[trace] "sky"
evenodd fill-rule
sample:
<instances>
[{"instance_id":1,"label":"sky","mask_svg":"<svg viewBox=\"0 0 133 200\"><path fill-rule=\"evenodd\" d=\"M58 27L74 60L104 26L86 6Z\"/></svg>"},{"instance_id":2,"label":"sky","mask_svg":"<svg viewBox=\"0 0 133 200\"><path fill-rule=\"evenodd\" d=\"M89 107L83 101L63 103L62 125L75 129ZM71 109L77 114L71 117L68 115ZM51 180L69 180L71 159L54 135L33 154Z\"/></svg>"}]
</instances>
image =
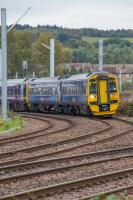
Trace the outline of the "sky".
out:
<instances>
[{"instance_id":1,"label":"sky","mask_svg":"<svg viewBox=\"0 0 133 200\"><path fill-rule=\"evenodd\" d=\"M18 23L23 24L29 24L33 26L42 25L55 25L70 28L95 28L107 30L114 29L133 29L133 0L0 0L0 8L7 8L7 23L8 25L12 24L26 11L28 7L32 7L28 14L24 16L22 20Z\"/></svg>"}]
</instances>

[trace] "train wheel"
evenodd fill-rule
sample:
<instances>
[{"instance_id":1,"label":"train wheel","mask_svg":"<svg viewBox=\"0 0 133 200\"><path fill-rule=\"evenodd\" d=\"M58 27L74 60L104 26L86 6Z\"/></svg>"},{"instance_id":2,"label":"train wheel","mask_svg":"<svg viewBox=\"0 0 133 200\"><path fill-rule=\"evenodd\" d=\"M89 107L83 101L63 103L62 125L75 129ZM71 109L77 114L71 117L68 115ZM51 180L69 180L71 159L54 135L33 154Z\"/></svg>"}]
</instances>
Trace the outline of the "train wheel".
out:
<instances>
[{"instance_id":1,"label":"train wheel","mask_svg":"<svg viewBox=\"0 0 133 200\"><path fill-rule=\"evenodd\" d=\"M77 105L76 110L76 114L79 115L80 115L80 109Z\"/></svg>"},{"instance_id":2,"label":"train wheel","mask_svg":"<svg viewBox=\"0 0 133 200\"><path fill-rule=\"evenodd\" d=\"M63 112L63 108L60 106L58 106L56 110L58 111L56 112L62 114Z\"/></svg>"},{"instance_id":3,"label":"train wheel","mask_svg":"<svg viewBox=\"0 0 133 200\"><path fill-rule=\"evenodd\" d=\"M17 102L14 106L14 111L16 112L20 112L20 106Z\"/></svg>"},{"instance_id":4,"label":"train wheel","mask_svg":"<svg viewBox=\"0 0 133 200\"><path fill-rule=\"evenodd\" d=\"M63 108L63 112L64 114L68 114L68 110L67 106L64 106Z\"/></svg>"},{"instance_id":5,"label":"train wheel","mask_svg":"<svg viewBox=\"0 0 133 200\"><path fill-rule=\"evenodd\" d=\"M38 112L39 110L36 104L35 106L34 104L33 108L34 112Z\"/></svg>"},{"instance_id":6,"label":"train wheel","mask_svg":"<svg viewBox=\"0 0 133 200\"><path fill-rule=\"evenodd\" d=\"M72 106L71 109L71 113L72 115L76 115L76 110L75 106Z\"/></svg>"},{"instance_id":7,"label":"train wheel","mask_svg":"<svg viewBox=\"0 0 133 200\"><path fill-rule=\"evenodd\" d=\"M106 115L105 118L110 119L112 119L112 115Z\"/></svg>"},{"instance_id":8,"label":"train wheel","mask_svg":"<svg viewBox=\"0 0 133 200\"><path fill-rule=\"evenodd\" d=\"M9 109L10 111L14 111L14 106L11 104L9 104Z\"/></svg>"}]
</instances>

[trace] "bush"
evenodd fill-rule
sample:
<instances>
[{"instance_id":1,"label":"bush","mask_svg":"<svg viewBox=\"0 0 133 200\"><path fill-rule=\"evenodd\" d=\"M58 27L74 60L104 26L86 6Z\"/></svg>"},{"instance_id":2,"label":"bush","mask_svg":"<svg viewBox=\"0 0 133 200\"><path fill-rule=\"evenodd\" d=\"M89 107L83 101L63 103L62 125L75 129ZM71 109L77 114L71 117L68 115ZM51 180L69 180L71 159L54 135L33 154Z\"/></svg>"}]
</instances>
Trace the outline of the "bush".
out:
<instances>
[{"instance_id":1,"label":"bush","mask_svg":"<svg viewBox=\"0 0 133 200\"><path fill-rule=\"evenodd\" d=\"M129 102L131 101L124 101L120 102L117 112L119 114L126 115L132 117L133 117L133 101Z\"/></svg>"},{"instance_id":2,"label":"bush","mask_svg":"<svg viewBox=\"0 0 133 200\"><path fill-rule=\"evenodd\" d=\"M123 82L122 85L122 91L127 92L132 91L133 89L133 83L131 82Z\"/></svg>"},{"instance_id":3,"label":"bush","mask_svg":"<svg viewBox=\"0 0 133 200\"><path fill-rule=\"evenodd\" d=\"M22 118L18 116L14 116L16 117L12 117L11 119L7 120L1 120L0 123L0 132L8 130L17 130L21 128L24 124L24 122Z\"/></svg>"},{"instance_id":4,"label":"bush","mask_svg":"<svg viewBox=\"0 0 133 200\"><path fill-rule=\"evenodd\" d=\"M117 196L114 194L108 195L110 196L105 196L104 194L100 194L97 196L91 199L92 200L126 200L126 199L125 195L121 193L119 196ZM89 200L89 199L88 198L88 200Z\"/></svg>"}]
</instances>

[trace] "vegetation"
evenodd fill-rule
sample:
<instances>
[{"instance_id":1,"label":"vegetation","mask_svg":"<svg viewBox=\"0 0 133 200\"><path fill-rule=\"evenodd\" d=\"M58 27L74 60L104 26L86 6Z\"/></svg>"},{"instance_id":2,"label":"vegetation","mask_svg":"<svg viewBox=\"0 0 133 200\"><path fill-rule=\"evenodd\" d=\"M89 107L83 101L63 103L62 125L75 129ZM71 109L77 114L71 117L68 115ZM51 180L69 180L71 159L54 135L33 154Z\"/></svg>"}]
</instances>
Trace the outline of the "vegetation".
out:
<instances>
[{"instance_id":1,"label":"vegetation","mask_svg":"<svg viewBox=\"0 0 133 200\"><path fill-rule=\"evenodd\" d=\"M17 71L19 77L24 77L26 73L29 75L31 72L35 71L37 76L45 76L49 75L49 50L45 48L40 44L44 43L49 46L49 40L54 37L56 41L55 61L56 65L56 75L60 75L68 73L70 74L74 73L69 70L64 69L62 63L69 63L73 62L86 63L90 63L93 67L93 65L98 63L98 42L100 38L104 38L104 63L109 64L128 64L133 63L133 30L112 30L108 31L95 29L86 28L80 29L70 29L54 26L42 26L32 27L28 25L16 25L16 29L15 29L8 34L8 77L12 79ZM22 61L27 59L28 63L28 67L27 73L22 69Z\"/></svg>"},{"instance_id":2,"label":"vegetation","mask_svg":"<svg viewBox=\"0 0 133 200\"><path fill-rule=\"evenodd\" d=\"M122 86L122 90L125 94L128 93L133 93L133 79L132 82L123 81Z\"/></svg>"},{"instance_id":3,"label":"vegetation","mask_svg":"<svg viewBox=\"0 0 133 200\"><path fill-rule=\"evenodd\" d=\"M20 129L24 124L24 122L21 117L14 117L8 120L0 120L0 132L6 131L9 130L13 131L16 130Z\"/></svg>"},{"instance_id":4,"label":"vegetation","mask_svg":"<svg viewBox=\"0 0 133 200\"><path fill-rule=\"evenodd\" d=\"M122 194L118 196L117 196L113 194L106 197L105 197L103 193L102 195L100 195L90 200L126 200L126 197Z\"/></svg>"},{"instance_id":5,"label":"vegetation","mask_svg":"<svg viewBox=\"0 0 133 200\"><path fill-rule=\"evenodd\" d=\"M54 33L58 33L60 36L60 37L64 39L64 36L66 41L68 38L67 36L83 37L87 36L92 37L106 37L104 38L112 37L117 38L119 37L124 38L129 37L129 38L133 37L133 30L129 29L127 30L123 29L113 30L102 30L91 28L83 28L79 29L71 28L65 28L54 25L55 26L45 25L41 25L43 26L38 25L37 27L33 27L29 25L22 25L18 24L17 26L16 24L16 30L32 31L35 30L41 31L45 31Z\"/></svg>"},{"instance_id":6,"label":"vegetation","mask_svg":"<svg viewBox=\"0 0 133 200\"><path fill-rule=\"evenodd\" d=\"M119 114L126 115L130 117L133 117L133 101L121 101L119 105L117 113Z\"/></svg>"}]
</instances>

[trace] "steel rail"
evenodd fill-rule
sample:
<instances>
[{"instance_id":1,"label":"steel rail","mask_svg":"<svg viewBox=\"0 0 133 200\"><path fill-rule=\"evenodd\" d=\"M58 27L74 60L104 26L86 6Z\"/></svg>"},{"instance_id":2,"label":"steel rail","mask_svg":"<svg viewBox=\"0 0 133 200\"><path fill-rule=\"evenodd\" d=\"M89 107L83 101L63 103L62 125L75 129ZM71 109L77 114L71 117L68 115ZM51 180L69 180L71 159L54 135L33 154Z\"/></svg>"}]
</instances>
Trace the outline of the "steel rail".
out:
<instances>
[{"instance_id":1,"label":"steel rail","mask_svg":"<svg viewBox=\"0 0 133 200\"><path fill-rule=\"evenodd\" d=\"M104 163L112 161L117 161L121 159L128 158L133 158L133 154L129 155L130 154L126 155L117 156L114 158L105 158L97 160L91 161L90 162L86 161L81 163L66 165L62 167L59 166L54 168L51 167L50 169L45 169L38 171L28 172L15 175L11 175L7 176L7 169L11 169L8 167L4 168L0 168L0 171L2 171L2 173L6 174L6 177L1 177L0 179L0 183L5 182L7 182L11 180L11 181L15 181L19 179L28 177L32 178L33 176L40 175L55 173L61 172L66 170L70 170L74 168L74 169L79 167L95 165L96 164ZM40 162L38 167L42 167L44 166L40 166ZM25 165L22 166L25 167L26 167L26 163ZM35 167L33 163L32 165L34 167ZM25 171L25 168L22 169ZM6 169L6 172L3 171ZM31 169L33 169L32 167Z\"/></svg>"},{"instance_id":2,"label":"steel rail","mask_svg":"<svg viewBox=\"0 0 133 200\"><path fill-rule=\"evenodd\" d=\"M85 158L90 158L98 156L98 157L102 156L115 154L115 155L119 153L119 154L124 153L122 154L127 153L131 153L132 156L133 150L133 146L131 146L129 147L118 148L105 150L100 151L92 152L81 154L69 156L62 157L49 159L34 161L30 162L22 163L11 165L5 165L0 167L0 171L8 170L12 170L12 169L14 170L15 168L22 169L20 168L24 169L24 167L29 168L27 167L32 167L34 164L34 167L46 164L47 166L50 162L52 165L52 162L56 162L60 163L58 162L68 161L66 162L82 158L84 159ZM126 157L127 155L123 155L124 158L124 156ZM120 157L121 159L121 156Z\"/></svg>"},{"instance_id":3,"label":"steel rail","mask_svg":"<svg viewBox=\"0 0 133 200\"><path fill-rule=\"evenodd\" d=\"M96 193L92 195L81 197L83 198L79 198L79 200L88 200L96 197L100 195L101 196L105 197L111 194L122 192L124 191L124 192L130 189L133 189L133 183L132 185L124 186L125 187L120 187L116 189L112 189L104 192Z\"/></svg>"},{"instance_id":4,"label":"steel rail","mask_svg":"<svg viewBox=\"0 0 133 200\"><path fill-rule=\"evenodd\" d=\"M51 135L58 132L62 131L62 129L55 131L48 132L48 133L39 134L37 133L42 132L53 127L54 124L51 122L42 118L39 117L46 117L52 119L50 118L55 119L56 119L68 122L69 124L69 126L67 126L65 130L67 130L67 127L69 128L70 125L70 129L73 125L74 127L74 122L68 119L57 118L55 117L47 116L49 117L45 116L39 116L38 118L37 115L33 115L36 116L34 119L40 120L42 121L46 121L50 123L49 127L46 127L46 128L31 132L31 133L21 135L17 135L13 137L10 138L12 139L6 138L4 142L3 139L1 143L0 141L0 145L16 142L23 141L25 141L37 138L43 136L50 135L51 133ZM33 117L32 116L22 115L20 116L24 116L28 118L33 118ZM33 135L34 134L36 135Z\"/></svg>"},{"instance_id":5,"label":"steel rail","mask_svg":"<svg viewBox=\"0 0 133 200\"><path fill-rule=\"evenodd\" d=\"M125 134L127 134L131 132L132 130L133 132L133 126L132 128L116 135L107 137L107 138L102 139L91 142L86 142L86 143L75 146L70 147L60 150L58 150L54 152L44 154L40 154L35 156L31 156L27 158L20 159L16 159L9 161L0 163L0 166L4 166L4 165L16 163L20 163L21 161L24 162L32 160L34 160L38 159L42 157L52 156L59 155L57 154L68 152L72 150L76 150L76 149L90 145L99 144L97 143L105 142L109 140L110 141L111 139L115 139ZM132 125L133 125L133 123L126 120L123 121L126 122ZM121 122L121 119L117 119L120 120Z\"/></svg>"},{"instance_id":6,"label":"steel rail","mask_svg":"<svg viewBox=\"0 0 133 200\"><path fill-rule=\"evenodd\" d=\"M18 141L22 139L20 138L25 139L22 137L26 137L25 138L30 136L31 135L38 133L42 131L44 131L48 129L53 127L53 123L51 121L40 118L38 118L34 116L33 117L31 116L21 115L21 116L30 119L28 118L33 119L35 119L41 121L46 122L50 125L44 128L39 129L34 131L23 133L24 134L14 135L13 136L11 135L9 136L8 134L8 136L4 138L0 138L0 145L6 144L14 141Z\"/></svg>"},{"instance_id":7,"label":"steel rail","mask_svg":"<svg viewBox=\"0 0 133 200\"><path fill-rule=\"evenodd\" d=\"M2 197L0 197L0 200L10 199L17 198L22 199L22 198L26 200L26 198L28 199L30 195L40 195L40 192L43 192L44 196L47 196L52 194L50 193L54 194L60 191L61 192L62 190L62 193L67 190L68 191L72 189L88 186L92 187L91 186L95 183L96 184L100 184L101 186L101 180L102 182L105 180L107 181L111 179L111 180L115 179L114 180L121 178L130 177L128 176L133 175L133 168L129 168L127 169L116 171L109 173L105 173L101 175L99 175L83 178L75 180L63 182L63 183L56 184L42 187L25 191L17 193L12 194L10 195L6 195ZM127 188L127 185L126 186Z\"/></svg>"},{"instance_id":8,"label":"steel rail","mask_svg":"<svg viewBox=\"0 0 133 200\"><path fill-rule=\"evenodd\" d=\"M53 172L58 172L58 171L66 170L71 168L79 167L84 165L91 165L91 164L96 164L101 162L102 163L102 162L111 161L111 160L117 160L117 159L121 159L121 158L133 157L133 155L123 155L116 158L107 158L107 159L102 159L98 161L97 159L96 161L86 162L85 163L81 163L81 164L74 164L74 165L69 165L64 167L57 167L53 169L49 169L49 170L43 170L36 173L36 172L33 173L33 172L32 173L28 173L27 174L25 173L25 174L20 174L20 175L10 176L10 177L2 178L2 179L0 179L0 182L7 181L7 180L14 180L15 179L15 180L22 177L27 177L27 176L31 176L36 174L41 174L42 173L43 174L43 173L53 173ZM126 170L121 170L119 172L121 171L121 174L123 172L124 173L128 172L126 170L132 170L131 174L133 174L133 168L127 169ZM129 148L129 147L125 147L123 148L124 150L128 151L128 150L132 150L133 147L131 147ZM84 198L91 198L96 195L96 194L90 196L84 197L80 199L84 199ZM35 191L36 189L33 190L31 190L32 191L32 193L28 193L28 195L33 194L35 192L36 195L36 192ZM7 199L9 198L10 199L10 197L9 196L11 196L11 195L7 195L4 197ZM46 194L51 194L49 192L47 192L47 190L45 191L45 196ZM124 121L125 122L125 120L122 119L116 119L121 121ZM110 192L113 190L107 191L107 192L104 192L108 194ZM15 196L13 196L11 198L15 198L18 197L18 196L15 195ZM126 120L126 122L130 123L132 125L133 123ZM126 186L126 188L133 187L133 185L132 186ZM110 152L116 151L116 149L113 149ZM93 152L88 154L93 154L94 153L95 154L96 152ZM127 173L127 177L130 174L130 172ZM65 188L65 189L63 189L63 191L67 189L69 190L69 188ZM52 192L57 192L55 191L56 190L56 188L54 189L54 191L52 191ZM120 187L123 188L123 191L125 189L125 186L124 187ZM119 191L120 188L114 190L118 190L116 192ZM47 187L50 187L50 186L47 186L45 187L45 190ZM59 185L64 184L64 183L60 183ZM100 154L100 151L96 153ZM57 188L57 191L60 190L60 189ZM73 186L73 187L78 187L78 186ZM78 157L79 155L76 156L74 157ZM25 195L25 192L22 192ZM122 150L122 148L118 148ZM109 173L105 173L109 175ZM113 171L111 174L114 173ZM128 130L126 132L131 130ZM105 151L102 152L105 153ZM61 158L58 158L58 159L61 159ZM51 160L54 160L54 159L51 159ZM92 177L89 177L89 178L92 178ZM100 176L99 174L98 176ZM70 183L71 181L69 181ZM21 196L19 196L21 198ZM26 198L25 196L24 198ZM73 157L73 156L70 156ZM74 180L77 181L77 180ZM37 189L38 190L39 188ZM121 175L120 176L121 177ZM1 197L0 198L1 199Z\"/></svg>"},{"instance_id":9,"label":"steel rail","mask_svg":"<svg viewBox=\"0 0 133 200\"><path fill-rule=\"evenodd\" d=\"M107 126L107 127L97 131L94 131L90 133L79 136L73 137L68 139L52 142L44 144L32 146L30 147L22 148L8 152L6 152L0 153L0 157L13 155L17 153L22 152L33 151L31 152L38 150L47 148L55 146L60 145L67 143L67 144L74 141L74 142L77 141L82 140L80 139L85 139L90 136L97 134L103 133L103 132L108 130L112 128L112 127L109 123L104 121L103 123L109 126ZM66 127L56 131L52 131L52 133L47 133L47 135L52 134L63 131L65 131L71 128L71 127L75 124L71 122L73 121L70 121L70 125Z\"/></svg>"}]
</instances>

